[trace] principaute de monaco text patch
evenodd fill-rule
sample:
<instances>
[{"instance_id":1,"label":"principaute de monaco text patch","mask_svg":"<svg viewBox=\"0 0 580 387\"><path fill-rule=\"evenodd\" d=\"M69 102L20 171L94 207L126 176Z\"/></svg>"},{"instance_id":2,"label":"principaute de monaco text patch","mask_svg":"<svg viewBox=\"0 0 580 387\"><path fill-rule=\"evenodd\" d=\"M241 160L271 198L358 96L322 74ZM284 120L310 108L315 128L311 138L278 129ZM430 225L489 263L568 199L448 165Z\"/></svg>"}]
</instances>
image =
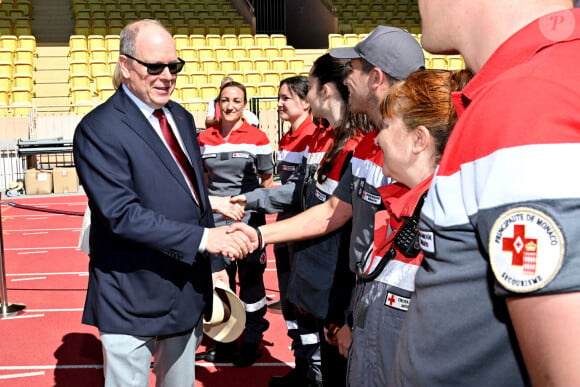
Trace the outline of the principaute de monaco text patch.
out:
<instances>
[{"instance_id":1,"label":"principaute de monaco text patch","mask_svg":"<svg viewBox=\"0 0 580 387\"><path fill-rule=\"evenodd\" d=\"M501 285L512 292L523 293L530 292L544 287L552 280L561 267L564 254L564 240L561 232L553 219L544 213L533 208L520 207L505 212L497 219L491 230L489 244L490 263L496 279Z\"/></svg>"}]
</instances>

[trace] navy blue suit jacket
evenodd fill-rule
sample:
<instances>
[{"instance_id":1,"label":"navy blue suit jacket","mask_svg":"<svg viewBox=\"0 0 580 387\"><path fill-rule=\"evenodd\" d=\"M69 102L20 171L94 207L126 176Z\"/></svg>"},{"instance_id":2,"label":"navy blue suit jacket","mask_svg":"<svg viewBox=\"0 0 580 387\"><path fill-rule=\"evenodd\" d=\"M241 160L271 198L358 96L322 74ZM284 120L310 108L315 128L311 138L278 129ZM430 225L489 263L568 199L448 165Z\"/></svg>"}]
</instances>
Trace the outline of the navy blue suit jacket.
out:
<instances>
[{"instance_id":1,"label":"navy blue suit jacket","mask_svg":"<svg viewBox=\"0 0 580 387\"><path fill-rule=\"evenodd\" d=\"M76 128L73 147L76 168L82 185L88 197L91 212L89 280L83 322L98 327L102 332L149 336L173 334L189 330L197 324L206 307L211 308L211 266L223 264L223 260L215 256L197 253L204 229L214 225L203 176L199 147L195 134L195 125L192 115L172 100L168 105L193 165L200 191L201 209L196 203L181 171L163 142L143 114L121 87L112 97L85 116Z\"/></svg>"}]
</instances>

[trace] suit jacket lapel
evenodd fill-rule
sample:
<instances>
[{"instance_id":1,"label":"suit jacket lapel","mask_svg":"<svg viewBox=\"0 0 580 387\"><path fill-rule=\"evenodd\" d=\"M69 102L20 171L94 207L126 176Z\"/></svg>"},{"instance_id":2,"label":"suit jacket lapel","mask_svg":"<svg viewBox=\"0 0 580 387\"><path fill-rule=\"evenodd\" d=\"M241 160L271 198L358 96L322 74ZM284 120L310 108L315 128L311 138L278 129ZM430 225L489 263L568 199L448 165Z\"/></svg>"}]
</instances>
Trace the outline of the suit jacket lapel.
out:
<instances>
[{"instance_id":1,"label":"suit jacket lapel","mask_svg":"<svg viewBox=\"0 0 580 387\"><path fill-rule=\"evenodd\" d=\"M183 189L185 189L192 198L193 202L193 196L189 187L179 167L173 158L170 152L150 123L138 108L124 92L121 87L117 93L119 97L115 102L116 108L124 114L122 121L132 130L145 141L158 156L163 164L176 179ZM184 138L183 130L179 128L182 138L187 145L188 141ZM195 167L194 169L197 179L198 172ZM191 158L191 152L189 151Z\"/></svg>"}]
</instances>

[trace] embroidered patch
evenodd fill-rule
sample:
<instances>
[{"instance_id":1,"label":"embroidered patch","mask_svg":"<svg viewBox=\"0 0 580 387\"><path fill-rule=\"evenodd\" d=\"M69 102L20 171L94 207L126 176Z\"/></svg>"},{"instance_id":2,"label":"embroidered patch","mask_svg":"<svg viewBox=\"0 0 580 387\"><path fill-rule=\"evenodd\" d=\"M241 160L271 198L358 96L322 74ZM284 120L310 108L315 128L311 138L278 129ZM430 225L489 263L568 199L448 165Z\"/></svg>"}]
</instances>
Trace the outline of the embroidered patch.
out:
<instances>
[{"instance_id":1,"label":"embroidered patch","mask_svg":"<svg viewBox=\"0 0 580 387\"><path fill-rule=\"evenodd\" d=\"M435 245L434 236L433 232L429 232L420 230L419 240L421 249L425 252L427 253L431 253L431 254L435 253Z\"/></svg>"},{"instance_id":2,"label":"embroidered patch","mask_svg":"<svg viewBox=\"0 0 580 387\"><path fill-rule=\"evenodd\" d=\"M388 292L385 301L384 305L388 307L404 311L406 312L409 308L409 306L411 299L407 297L405 297L395 294L391 292Z\"/></svg>"},{"instance_id":3,"label":"embroidered patch","mask_svg":"<svg viewBox=\"0 0 580 387\"><path fill-rule=\"evenodd\" d=\"M362 200L363 200L372 204L376 205L380 205L381 203L381 199L380 195L376 195L367 191L363 191L361 195Z\"/></svg>"},{"instance_id":4,"label":"embroidered patch","mask_svg":"<svg viewBox=\"0 0 580 387\"><path fill-rule=\"evenodd\" d=\"M522 293L537 290L547 285L561 268L564 252L564 239L555 222L543 212L529 208L517 208L506 212L499 217L492 228L489 243L490 261L492 269L498 282L507 289L514 292Z\"/></svg>"}]
</instances>

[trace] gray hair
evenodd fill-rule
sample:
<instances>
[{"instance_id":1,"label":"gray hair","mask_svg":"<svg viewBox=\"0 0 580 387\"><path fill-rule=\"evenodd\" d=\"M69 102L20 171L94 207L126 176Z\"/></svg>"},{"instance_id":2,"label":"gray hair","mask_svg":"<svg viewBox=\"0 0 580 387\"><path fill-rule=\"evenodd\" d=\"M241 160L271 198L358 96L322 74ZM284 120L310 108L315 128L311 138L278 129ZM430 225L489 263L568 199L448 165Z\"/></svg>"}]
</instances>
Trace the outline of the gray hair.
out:
<instances>
[{"instance_id":1,"label":"gray hair","mask_svg":"<svg viewBox=\"0 0 580 387\"><path fill-rule=\"evenodd\" d=\"M131 23L124 27L120 33L120 54L127 54L133 56L136 54L136 39L141 28L146 27L152 26L152 25L160 27L169 33L169 32L158 20L148 19L143 19Z\"/></svg>"}]
</instances>

